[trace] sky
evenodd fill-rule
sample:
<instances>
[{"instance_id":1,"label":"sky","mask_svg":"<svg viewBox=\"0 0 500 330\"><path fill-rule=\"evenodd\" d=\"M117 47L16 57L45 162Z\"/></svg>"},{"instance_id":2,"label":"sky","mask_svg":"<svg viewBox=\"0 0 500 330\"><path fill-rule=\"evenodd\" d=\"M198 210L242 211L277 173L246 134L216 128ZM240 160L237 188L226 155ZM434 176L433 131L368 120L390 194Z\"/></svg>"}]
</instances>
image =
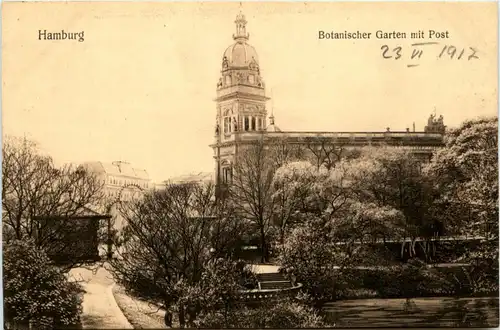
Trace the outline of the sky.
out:
<instances>
[{"instance_id":1,"label":"sky","mask_svg":"<svg viewBox=\"0 0 500 330\"><path fill-rule=\"evenodd\" d=\"M174 176L214 169L213 151L208 147L213 141L216 111L216 85L219 79L223 52L233 43L234 17L242 10L248 21L249 43L256 48L268 96L273 96L266 107L273 110L277 125L284 131L369 131L402 130L415 124L417 131L422 130L434 109L448 127L458 126L465 119L497 113L497 28L498 24L496 3L248 3L123 3L3 3L2 43L3 52L2 135L25 136L33 140L58 163L92 161L128 160L134 167L146 169L154 181L162 181ZM377 30L407 32L436 30L449 33L449 39L378 39L373 36ZM38 30L76 32L85 31L85 42L38 40ZM372 33L372 38L363 40L327 40L318 38L320 29L329 32L359 31ZM439 42L424 47L420 61L410 59L413 42ZM383 59L381 48L384 44L392 49L401 45L401 59ZM444 46L453 46L459 49L454 59L438 56ZM470 47L477 49L477 57L467 61ZM466 50L461 60L456 59L462 48ZM415 68L406 66L419 62Z\"/></svg>"}]
</instances>

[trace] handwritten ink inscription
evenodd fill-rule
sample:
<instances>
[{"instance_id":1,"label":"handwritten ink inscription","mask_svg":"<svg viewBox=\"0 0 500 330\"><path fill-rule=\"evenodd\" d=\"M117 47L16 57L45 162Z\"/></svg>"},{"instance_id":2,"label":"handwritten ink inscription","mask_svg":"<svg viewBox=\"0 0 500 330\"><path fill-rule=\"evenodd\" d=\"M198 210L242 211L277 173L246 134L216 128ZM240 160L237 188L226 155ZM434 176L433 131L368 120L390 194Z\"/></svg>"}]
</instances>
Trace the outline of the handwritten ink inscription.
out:
<instances>
[{"instance_id":1,"label":"handwritten ink inscription","mask_svg":"<svg viewBox=\"0 0 500 330\"><path fill-rule=\"evenodd\" d=\"M469 61L479 59L478 50L474 47L458 47L451 45L441 45L437 42L424 42L418 43L411 44L411 47L407 48L403 48L402 46L390 47L384 44L381 48L381 54L384 59L390 59L394 60L407 59L414 62L418 62L424 54L431 53L427 56L436 56L437 59L460 60ZM406 66L411 67L419 66L419 63L413 63Z\"/></svg>"}]
</instances>

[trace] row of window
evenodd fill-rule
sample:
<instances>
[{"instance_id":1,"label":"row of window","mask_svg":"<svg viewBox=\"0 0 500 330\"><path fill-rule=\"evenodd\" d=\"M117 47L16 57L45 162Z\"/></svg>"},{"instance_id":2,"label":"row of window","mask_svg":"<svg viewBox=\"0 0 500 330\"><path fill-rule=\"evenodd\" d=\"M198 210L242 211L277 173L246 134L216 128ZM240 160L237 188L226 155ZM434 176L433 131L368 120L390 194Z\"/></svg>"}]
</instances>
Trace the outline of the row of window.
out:
<instances>
[{"instance_id":1,"label":"row of window","mask_svg":"<svg viewBox=\"0 0 500 330\"><path fill-rule=\"evenodd\" d=\"M108 179L108 183L111 184L123 186L131 185L135 185L140 187L143 188L148 188L148 183L146 182L133 180L121 179L117 179L113 177L109 177Z\"/></svg>"},{"instance_id":2,"label":"row of window","mask_svg":"<svg viewBox=\"0 0 500 330\"><path fill-rule=\"evenodd\" d=\"M133 196L138 196L136 195L140 192L136 191L128 191L124 190L120 192L120 190L112 190L114 191L109 191L107 194L108 196L116 198L120 197L122 201L123 200L126 200L132 197Z\"/></svg>"},{"instance_id":3,"label":"row of window","mask_svg":"<svg viewBox=\"0 0 500 330\"><path fill-rule=\"evenodd\" d=\"M263 117L245 116L243 118L243 125L244 123L243 130L246 131L252 131L264 129L264 125L265 123ZM237 130L237 124L236 117L225 117L223 120L224 133L229 133Z\"/></svg>"}]
</instances>

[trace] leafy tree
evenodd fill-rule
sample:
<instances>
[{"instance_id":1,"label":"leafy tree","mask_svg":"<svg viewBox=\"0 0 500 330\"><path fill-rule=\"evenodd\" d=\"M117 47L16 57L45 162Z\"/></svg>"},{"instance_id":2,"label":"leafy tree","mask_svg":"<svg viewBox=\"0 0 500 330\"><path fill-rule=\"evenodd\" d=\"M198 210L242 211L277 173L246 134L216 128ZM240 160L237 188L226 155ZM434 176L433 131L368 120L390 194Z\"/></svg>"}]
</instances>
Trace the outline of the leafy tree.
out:
<instances>
[{"instance_id":1,"label":"leafy tree","mask_svg":"<svg viewBox=\"0 0 500 330\"><path fill-rule=\"evenodd\" d=\"M425 238L423 245L423 251L428 252L430 257L431 240L438 235L442 234L441 224L438 220L435 202L436 196L436 191L432 185L430 179L422 170L423 159L411 152L403 149L378 147L380 148L364 148L362 155L358 158L349 162L349 178L352 183L351 189L356 194L359 201L373 203L400 211L403 216L401 223L393 227L393 231L384 231L390 234L393 238L402 237L403 239L410 238L410 243L408 248L410 257L415 256L415 248L418 238ZM378 236L385 240L387 236L382 234ZM404 243L400 254L403 254Z\"/></svg>"},{"instance_id":2,"label":"leafy tree","mask_svg":"<svg viewBox=\"0 0 500 330\"><path fill-rule=\"evenodd\" d=\"M459 261L471 263L468 273L469 281L475 292L498 291L498 143L498 117L490 117L465 121L461 126L448 132L445 140L446 146L437 152L425 170L431 178L440 194L438 200L441 206L440 210L442 215L447 217L449 225L455 234L483 238L477 248L468 248Z\"/></svg>"},{"instance_id":3,"label":"leafy tree","mask_svg":"<svg viewBox=\"0 0 500 330\"><path fill-rule=\"evenodd\" d=\"M372 259L377 255L362 244L372 242L378 233L386 231L392 228L389 224L400 223L402 216L401 212L388 206L380 206L374 203L360 202L357 195L353 189L355 183L351 176L356 161L340 161L334 169L308 177L318 179L310 187L306 200L309 206L303 215L306 220L297 225L287 237L280 250L280 262L286 272L294 274L299 282L303 284L313 303L319 308L326 302L335 299L339 288L343 287L343 281L342 277L347 269L367 262L367 258Z\"/></svg>"},{"instance_id":4,"label":"leafy tree","mask_svg":"<svg viewBox=\"0 0 500 330\"><path fill-rule=\"evenodd\" d=\"M283 245L287 232L303 220L304 215L310 212L317 213L321 198L317 185L328 178L328 170L319 170L308 162L293 162L280 167L276 172L273 179L273 198L275 207L275 211L273 219L273 225L277 227L279 235L279 242Z\"/></svg>"},{"instance_id":5,"label":"leafy tree","mask_svg":"<svg viewBox=\"0 0 500 330\"><path fill-rule=\"evenodd\" d=\"M440 198L443 203L459 209L464 213L471 216L465 219L461 217L462 222L456 223L455 231L462 233L466 230L468 234L490 237L494 239L498 237L498 117L492 117L465 121L460 127L451 130L446 134L445 147L437 152L426 169L440 193Z\"/></svg>"},{"instance_id":6,"label":"leafy tree","mask_svg":"<svg viewBox=\"0 0 500 330\"><path fill-rule=\"evenodd\" d=\"M4 303L4 315L6 321L22 324L33 324L35 328L40 329L45 327L58 328L77 324L82 311L81 304L81 287L76 283L70 283L60 268L55 267L44 251L36 246L32 240L25 241L13 240L4 245L3 261Z\"/></svg>"}]
</instances>

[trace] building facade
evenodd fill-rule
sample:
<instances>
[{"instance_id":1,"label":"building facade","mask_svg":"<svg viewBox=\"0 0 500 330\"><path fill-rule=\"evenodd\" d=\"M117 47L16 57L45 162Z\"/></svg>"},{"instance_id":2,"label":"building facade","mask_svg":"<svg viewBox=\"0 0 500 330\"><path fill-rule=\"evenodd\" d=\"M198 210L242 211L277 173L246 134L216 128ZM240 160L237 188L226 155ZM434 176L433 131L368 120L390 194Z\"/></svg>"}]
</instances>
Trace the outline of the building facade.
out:
<instances>
[{"instance_id":1,"label":"building facade","mask_svg":"<svg viewBox=\"0 0 500 330\"><path fill-rule=\"evenodd\" d=\"M104 183L104 193L107 198L107 210L103 210L113 217L115 229L120 230L124 227L124 221L118 209L118 203L130 201L141 196L143 192L152 189L153 185L146 170L134 168L130 163L122 161L115 161L110 163L98 161L93 161L82 164L96 175L99 180Z\"/></svg>"},{"instance_id":2,"label":"building facade","mask_svg":"<svg viewBox=\"0 0 500 330\"><path fill-rule=\"evenodd\" d=\"M152 185L149 175L146 170L132 167L130 163L122 161L116 161L109 163L98 161L93 162L86 162L83 165L90 169L104 184L105 194L111 198L115 197L124 200L130 200L137 191L151 189Z\"/></svg>"},{"instance_id":3,"label":"building facade","mask_svg":"<svg viewBox=\"0 0 500 330\"><path fill-rule=\"evenodd\" d=\"M326 144L332 147L337 146L348 149L353 149L365 146L390 146L409 149L425 158L429 157L434 149L442 146L445 129L442 115L438 118L431 114L427 125L423 131L410 130L392 131L388 127L385 131L362 132L310 132L284 131L276 126L273 113L268 118L268 109L266 104L270 99L266 94L265 84L259 65L259 58L254 47L249 44L249 34L246 30L247 22L244 15L240 13L235 20L236 30L232 37L234 41L224 52L222 58L220 76L216 89L216 117L215 142L209 146L214 149L215 167L215 183L227 183L231 180L232 172L236 156L241 148L258 140L286 140L287 143L305 146L312 151Z\"/></svg>"}]
</instances>

